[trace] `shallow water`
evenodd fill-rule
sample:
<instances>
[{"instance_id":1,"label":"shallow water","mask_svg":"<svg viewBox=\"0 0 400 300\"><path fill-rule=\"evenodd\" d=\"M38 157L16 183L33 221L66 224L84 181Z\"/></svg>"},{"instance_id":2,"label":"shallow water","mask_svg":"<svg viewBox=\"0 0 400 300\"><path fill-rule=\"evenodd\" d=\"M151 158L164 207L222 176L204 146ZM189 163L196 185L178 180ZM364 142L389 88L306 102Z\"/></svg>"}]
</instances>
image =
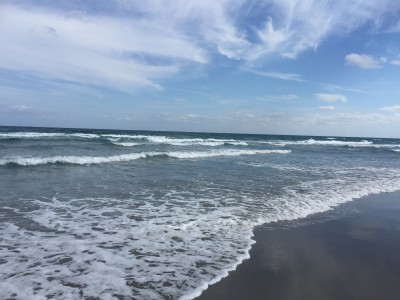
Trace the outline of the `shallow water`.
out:
<instances>
[{"instance_id":1,"label":"shallow water","mask_svg":"<svg viewBox=\"0 0 400 300\"><path fill-rule=\"evenodd\" d=\"M400 292L398 285L400 278L400 258L398 254L400 243L399 235L400 231L400 193L386 193L367 197L340 206L333 211L317 214L304 219L265 224L256 228L254 237L257 242L250 251L251 258L242 264L226 278L206 290L197 300L233 300L250 299L254 300L273 299L279 300L322 299L333 300L340 299L344 300L357 299L373 300L378 299L400 299Z\"/></svg>"}]
</instances>

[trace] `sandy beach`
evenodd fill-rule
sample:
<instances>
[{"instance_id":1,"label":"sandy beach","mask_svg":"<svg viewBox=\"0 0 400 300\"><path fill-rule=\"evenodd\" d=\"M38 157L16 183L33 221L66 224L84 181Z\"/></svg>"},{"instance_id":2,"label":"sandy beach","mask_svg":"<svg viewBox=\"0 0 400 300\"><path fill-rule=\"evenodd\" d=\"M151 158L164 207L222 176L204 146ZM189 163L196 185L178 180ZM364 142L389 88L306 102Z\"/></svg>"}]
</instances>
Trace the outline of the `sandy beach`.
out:
<instances>
[{"instance_id":1,"label":"sandy beach","mask_svg":"<svg viewBox=\"0 0 400 300\"><path fill-rule=\"evenodd\" d=\"M292 222L280 222L273 224L267 224L256 229L254 238L256 242L250 253L251 257L218 283L209 287L197 300L228 299L370 299L400 299L400 254L400 193L385 193L370 196L342 205L331 211L311 216L305 219Z\"/></svg>"}]
</instances>

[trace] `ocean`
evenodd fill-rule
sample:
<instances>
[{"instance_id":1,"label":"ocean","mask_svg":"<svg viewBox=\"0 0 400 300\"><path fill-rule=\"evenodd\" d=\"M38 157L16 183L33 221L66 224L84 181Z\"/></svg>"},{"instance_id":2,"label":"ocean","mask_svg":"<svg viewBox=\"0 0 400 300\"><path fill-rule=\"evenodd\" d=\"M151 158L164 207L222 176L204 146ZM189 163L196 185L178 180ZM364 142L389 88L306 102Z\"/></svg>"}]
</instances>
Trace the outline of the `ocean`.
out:
<instances>
[{"instance_id":1,"label":"ocean","mask_svg":"<svg viewBox=\"0 0 400 300\"><path fill-rule=\"evenodd\" d=\"M400 139L260 135L73 129L0 127L0 299L193 299L211 284L218 281L249 256L254 228L261 224L303 218L311 214L331 210L341 204L371 194L400 190Z\"/></svg>"}]
</instances>

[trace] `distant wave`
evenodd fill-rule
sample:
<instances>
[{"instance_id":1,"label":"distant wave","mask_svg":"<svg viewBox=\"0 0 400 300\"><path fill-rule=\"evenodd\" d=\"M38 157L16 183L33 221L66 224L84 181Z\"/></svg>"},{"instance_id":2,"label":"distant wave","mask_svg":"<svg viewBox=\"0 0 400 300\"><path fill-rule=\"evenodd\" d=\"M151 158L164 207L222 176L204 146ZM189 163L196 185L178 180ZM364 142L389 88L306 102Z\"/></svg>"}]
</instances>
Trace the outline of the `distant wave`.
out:
<instances>
[{"instance_id":1,"label":"distant wave","mask_svg":"<svg viewBox=\"0 0 400 300\"><path fill-rule=\"evenodd\" d=\"M138 135L102 135L102 137L110 138L111 142L116 145L125 146L129 145L125 142L119 141L122 139L136 140L138 145L138 142L148 142L156 144L166 144L176 146L189 146L193 145L214 146L232 145L241 146L245 146L249 145L246 142L229 139L218 139L186 138L172 138L164 136Z\"/></svg>"},{"instance_id":2,"label":"distant wave","mask_svg":"<svg viewBox=\"0 0 400 300\"><path fill-rule=\"evenodd\" d=\"M341 146L362 147L374 145L372 141L365 140L357 142L358 141L349 141L327 140L316 140L311 138L311 139L300 141L266 141L262 143L264 143L277 146L298 145L312 145L333 146Z\"/></svg>"},{"instance_id":3,"label":"distant wave","mask_svg":"<svg viewBox=\"0 0 400 300\"><path fill-rule=\"evenodd\" d=\"M28 166L50 164L72 164L83 165L130 161L143 158L156 157L167 157L181 159L188 159L203 158L221 156L234 156L245 155L268 154L286 154L291 153L291 150L220 150L218 151L213 151L203 152L199 151L195 152L145 152L124 154L104 157L86 156L64 156L42 157L26 158L22 157L18 157L0 160L0 165L5 165L14 164L22 166Z\"/></svg>"},{"instance_id":4,"label":"distant wave","mask_svg":"<svg viewBox=\"0 0 400 300\"><path fill-rule=\"evenodd\" d=\"M173 138L165 136L141 135L113 134L100 134L78 133L51 133L29 132L15 132L11 133L0 133L0 139L39 139L62 138L68 139L72 138L85 139L105 139L118 146L130 147L146 143L161 144L165 144L177 146L204 145L202 146L221 146L225 145L244 146L248 145L245 141L241 141L230 139L217 139L211 138L207 139L199 138Z\"/></svg>"},{"instance_id":5,"label":"distant wave","mask_svg":"<svg viewBox=\"0 0 400 300\"><path fill-rule=\"evenodd\" d=\"M262 141L258 140L246 140L210 138L188 138L172 137L161 135L125 134L67 133L60 132L56 133L46 132L2 132L0 135L0 140L11 139L76 139L80 140L89 139L93 140L98 139L116 146L123 147L134 147L139 145L160 144L185 147L186 146L203 146L210 147L233 146L249 146L249 144L264 144L281 147L290 146L331 146L336 147L340 146L353 147L391 148L400 148L400 144L374 144L374 142L369 140L353 141L345 140L347 141L338 140L338 138L328 138L325 140L319 140L312 138L297 141L289 140L266 140Z\"/></svg>"},{"instance_id":6,"label":"distant wave","mask_svg":"<svg viewBox=\"0 0 400 300\"><path fill-rule=\"evenodd\" d=\"M119 146L127 147L131 147L141 145L140 143L132 142L123 142L111 141L112 144Z\"/></svg>"},{"instance_id":7,"label":"distant wave","mask_svg":"<svg viewBox=\"0 0 400 300\"><path fill-rule=\"evenodd\" d=\"M16 132L14 133L0 133L0 138L3 139L15 139L19 138L23 139L30 138L42 138L61 137L65 135L61 133L49 133L29 132Z\"/></svg>"}]
</instances>

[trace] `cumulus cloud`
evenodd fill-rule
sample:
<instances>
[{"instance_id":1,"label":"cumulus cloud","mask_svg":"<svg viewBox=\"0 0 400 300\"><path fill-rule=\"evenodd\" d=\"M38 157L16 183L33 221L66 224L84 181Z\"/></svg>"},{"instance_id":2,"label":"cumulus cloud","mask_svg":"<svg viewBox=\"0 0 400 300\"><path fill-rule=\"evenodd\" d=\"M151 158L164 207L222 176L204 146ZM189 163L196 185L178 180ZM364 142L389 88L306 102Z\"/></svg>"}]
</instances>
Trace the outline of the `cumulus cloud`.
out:
<instances>
[{"instance_id":1,"label":"cumulus cloud","mask_svg":"<svg viewBox=\"0 0 400 300\"><path fill-rule=\"evenodd\" d=\"M347 98L345 95L339 94L332 94L318 93L320 94L316 94L316 98L321 101L328 102L341 102L346 103L348 99Z\"/></svg>"},{"instance_id":2,"label":"cumulus cloud","mask_svg":"<svg viewBox=\"0 0 400 300\"><path fill-rule=\"evenodd\" d=\"M400 60L394 60L390 61L390 64L397 66L400 66Z\"/></svg>"},{"instance_id":3,"label":"cumulus cloud","mask_svg":"<svg viewBox=\"0 0 400 300\"><path fill-rule=\"evenodd\" d=\"M374 56L363 54L359 54L353 53L345 56L345 60L347 65L351 66L355 66L364 69L376 69L381 67L380 61L373 57Z\"/></svg>"}]
</instances>

